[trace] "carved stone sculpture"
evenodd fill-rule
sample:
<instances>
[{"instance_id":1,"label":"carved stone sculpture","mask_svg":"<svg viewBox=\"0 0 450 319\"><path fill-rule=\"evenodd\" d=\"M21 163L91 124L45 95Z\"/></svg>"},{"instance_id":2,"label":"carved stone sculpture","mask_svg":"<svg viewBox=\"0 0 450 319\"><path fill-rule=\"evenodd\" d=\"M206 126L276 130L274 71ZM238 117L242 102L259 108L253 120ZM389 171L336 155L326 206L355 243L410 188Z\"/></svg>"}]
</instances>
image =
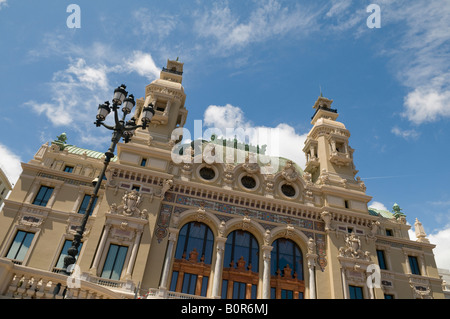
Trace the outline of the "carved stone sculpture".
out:
<instances>
[{"instance_id":1,"label":"carved stone sculpture","mask_svg":"<svg viewBox=\"0 0 450 319\"><path fill-rule=\"evenodd\" d=\"M135 190L130 192L126 192L122 198L122 202L119 206L115 203L111 204L110 209L110 213L113 214L125 215L125 216L141 218L146 219L148 214L146 209L142 211L138 208L142 201L141 194Z\"/></svg>"},{"instance_id":2,"label":"carved stone sculpture","mask_svg":"<svg viewBox=\"0 0 450 319\"><path fill-rule=\"evenodd\" d=\"M361 242L358 236L357 236L353 233L351 234L346 236L345 241L345 247L340 247L339 250L339 256L342 257L357 259L362 259L368 261L370 260L370 253L367 251L363 251L361 246Z\"/></svg>"}]
</instances>

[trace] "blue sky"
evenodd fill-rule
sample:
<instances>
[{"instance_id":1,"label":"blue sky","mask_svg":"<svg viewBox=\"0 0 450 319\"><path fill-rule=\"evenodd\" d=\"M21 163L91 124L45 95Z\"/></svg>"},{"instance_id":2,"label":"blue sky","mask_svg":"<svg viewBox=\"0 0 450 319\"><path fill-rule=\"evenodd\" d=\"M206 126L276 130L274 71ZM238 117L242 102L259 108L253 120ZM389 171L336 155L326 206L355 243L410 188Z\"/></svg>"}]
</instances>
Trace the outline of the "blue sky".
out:
<instances>
[{"instance_id":1,"label":"blue sky","mask_svg":"<svg viewBox=\"0 0 450 319\"><path fill-rule=\"evenodd\" d=\"M373 205L391 210L394 203L399 203L412 226L418 217L432 242L439 245L435 252L439 268L450 268L450 254L446 251L450 241L450 193L449 182L450 109L446 103L450 97L450 4L446 1L350 1L293 1L273 0L251 1L61 1L32 1L0 0L0 109L0 164L14 183L21 171L19 163L29 161L42 144L53 140L64 131L72 145L102 151L109 146L110 133L93 125L98 104L111 98L112 90L123 82L137 98L144 96L145 86L156 78L168 59L179 59L185 64L183 82L187 96L188 121L186 127L192 131L194 120L202 120L205 128L235 126L258 128L278 128L284 138L279 147L279 155L291 158L303 166L306 156L301 152L306 135L311 127L312 106L322 90L324 96L333 99L341 120L351 132L350 146L355 149L354 157L358 175L366 183L368 195L373 196ZM81 28L69 28L66 22L71 13L66 10L72 2L81 8ZM381 28L368 28L367 20L371 13L365 10L371 4L377 4L381 10Z\"/></svg>"}]
</instances>

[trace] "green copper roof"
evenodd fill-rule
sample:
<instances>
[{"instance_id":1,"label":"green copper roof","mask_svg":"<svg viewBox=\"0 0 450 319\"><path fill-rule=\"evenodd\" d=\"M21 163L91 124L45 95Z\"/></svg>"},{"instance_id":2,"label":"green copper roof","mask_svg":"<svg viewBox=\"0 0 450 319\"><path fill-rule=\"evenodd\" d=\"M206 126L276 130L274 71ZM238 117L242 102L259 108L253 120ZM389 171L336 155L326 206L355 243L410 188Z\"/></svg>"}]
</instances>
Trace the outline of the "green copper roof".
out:
<instances>
[{"instance_id":1,"label":"green copper roof","mask_svg":"<svg viewBox=\"0 0 450 319\"><path fill-rule=\"evenodd\" d=\"M86 154L87 157L98 159L100 159L106 154L103 152L94 151L90 150L81 148L76 146L71 145L67 145L63 148L66 150L70 153L72 154L81 155ZM113 162L117 161L117 156L116 156L110 160Z\"/></svg>"},{"instance_id":2,"label":"green copper roof","mask_svg":"<svg viewBox=\"0 0 450 319\"><path fill-rule=\"evenodd\" d=\"M72 145L66 143L68 139L66 133L62 133L61 135L57 136L56 140L52 141L52 145L58 145L61 151L66 150L71 154L81 155L85 155L88 157L97 159L101 159L105 154L104 152L101 152L85 149ZM116 156L110 160L113 162L117 161L117 156Z\"/></svg>"},{"instance_id":3,"label":"green copper roof","mask_svg":"<svg viewBox=\"0 0 450 319\"><path fill-rule=\"evenodd\" d=\"M368 210L370 215L375 216L380 216L389 219L395 219L394 214L388 211L384 210L376 209L372 207L369 207Z\"/></svg>"}]
</instances>

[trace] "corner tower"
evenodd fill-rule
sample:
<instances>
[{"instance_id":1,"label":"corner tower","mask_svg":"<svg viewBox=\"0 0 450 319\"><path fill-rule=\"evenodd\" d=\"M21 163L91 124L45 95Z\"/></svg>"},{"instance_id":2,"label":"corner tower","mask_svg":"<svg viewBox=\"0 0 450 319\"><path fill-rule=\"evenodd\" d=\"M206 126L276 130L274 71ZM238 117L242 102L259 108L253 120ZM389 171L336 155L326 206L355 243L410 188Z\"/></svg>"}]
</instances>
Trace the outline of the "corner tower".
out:
<instances>
[{"instance_id":1,"label":"corner tower","mask_svg":"<svg viewBox=\"0 0 450 319\"><path fill-rule=\"evenodd\" d=\"M313 106L315 110L311 123L313 127L307 136L303 150L306 156L306 166L304 171L311 174L313 182L317 181L321 174L326 174L329 179L337 181L348 180L354 181L354 178L358 171L355 170L353 159L353 154L354 150L349 146L349 141L350 133L343 123L336 121L339 115L336 109L331 108L333 101L322 96L320 96Z\"/></svg>"},{"instance_id":2,"label":"corner tower","mask_svg":"<svg viewBox=\"0 0 450 319\"><path fill-rule=\"evenodd\" d=\"M184 127L188 113L185 107L186 94L182 85L183 71L183 64L177 60L168 60L167 65L160 73L160 78L147 85L145 91L145 97L136 101L136 106L135 117L140 124L143 108L151 104L154 106L155 113L148 128L145 132L141 130L136 130L136 137L141 138L150 139L150 143L153 142L166 143L170 141L172 132L175 128Z\"/></svg>"}]
</instances>

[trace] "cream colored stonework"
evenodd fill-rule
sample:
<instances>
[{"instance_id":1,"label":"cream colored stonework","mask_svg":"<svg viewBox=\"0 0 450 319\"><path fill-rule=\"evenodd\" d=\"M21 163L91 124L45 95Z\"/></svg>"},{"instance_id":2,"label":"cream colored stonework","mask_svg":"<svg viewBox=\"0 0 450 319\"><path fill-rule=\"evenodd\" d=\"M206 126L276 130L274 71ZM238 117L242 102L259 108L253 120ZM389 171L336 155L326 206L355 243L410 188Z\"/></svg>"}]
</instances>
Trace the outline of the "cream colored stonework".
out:
<instances>
[{"instance_id":1,"label":"cream colored stonework","mask_svg":"<svg viewBox=\"0 0 450 319\"><path fill-rule=\"evenodd\" d=\"M313 107L316 112L307 139L303 148L307 161L305 168L301 169L289 160L281 159L278 171L266 175L249 163L173 163L170 151L178 141L172 134L174 129L183 127L187 119L186 97L182 83L183 63L169 60L160 78L145 87L145 96L138 100L134 116L140 121L142 109L151 102L156 106L156 114L146 131L137 130L130 143L118 145L117 156L110 164L94 210L89 218L78 260L80 287L66 290L65 298L132 298L136 296L146 298L202 298L170 290L174 268L200 264L195 252L189 252L185 262L175 262L175 254L181 228L189 222L198 222L208 226L214 236L211 265L207 265L209 277L205 298L220 298L227 265L223 265L227 236L235 230L247 231L255 237L259 247L258 271L255 284L257 298L270 298L270 288L275 279L270 276L271 252L274 241L283 238L291 240L300 248L302 255L304 298L333 299L350 298L349 286L361 287L364 298L384 299L386 293L397 299L426 298L445 298L433 253L434 245L427 240L421 224L417 224L418 241L410 241L405 217L395 218L392 213L377 211L366 206L373 198L366 194L365 184L357 175L354 160L354 150L350 146L350 133L343 124L337 121L338 113L331 108L333 101L320 96ZM0 295L11 298L63 298L62 291L52 294L57 283L67 286L66 276L57 273L56 264L65 240L72 240L82 216L78 211L84 197L93 191L92 180L99 175L103 165L101 152L85 151L56 141L41 146L31 161L22 164L23 172L0 213ZM111 244L128 247L119 280L112 280L101 276L109 248ZM7 256L18 230L34 234L31 244L22 260L13 260ZM384 251L386 269L380 270L379 287L367 285L373 265L379 265L377 250ZM54 188L46 207L32 204L41 186ZM413 274L409 261L410 256L416 258L421 274ZM243 185L243 176L252 176L256 185L250 189ZM204 167L215 173L209 180L200 175ZM292 186L293 193L286 195L283 191L284 184ZM72 172L64 172L66 166L74 167Z\"/></svg>"}]
</instances>

